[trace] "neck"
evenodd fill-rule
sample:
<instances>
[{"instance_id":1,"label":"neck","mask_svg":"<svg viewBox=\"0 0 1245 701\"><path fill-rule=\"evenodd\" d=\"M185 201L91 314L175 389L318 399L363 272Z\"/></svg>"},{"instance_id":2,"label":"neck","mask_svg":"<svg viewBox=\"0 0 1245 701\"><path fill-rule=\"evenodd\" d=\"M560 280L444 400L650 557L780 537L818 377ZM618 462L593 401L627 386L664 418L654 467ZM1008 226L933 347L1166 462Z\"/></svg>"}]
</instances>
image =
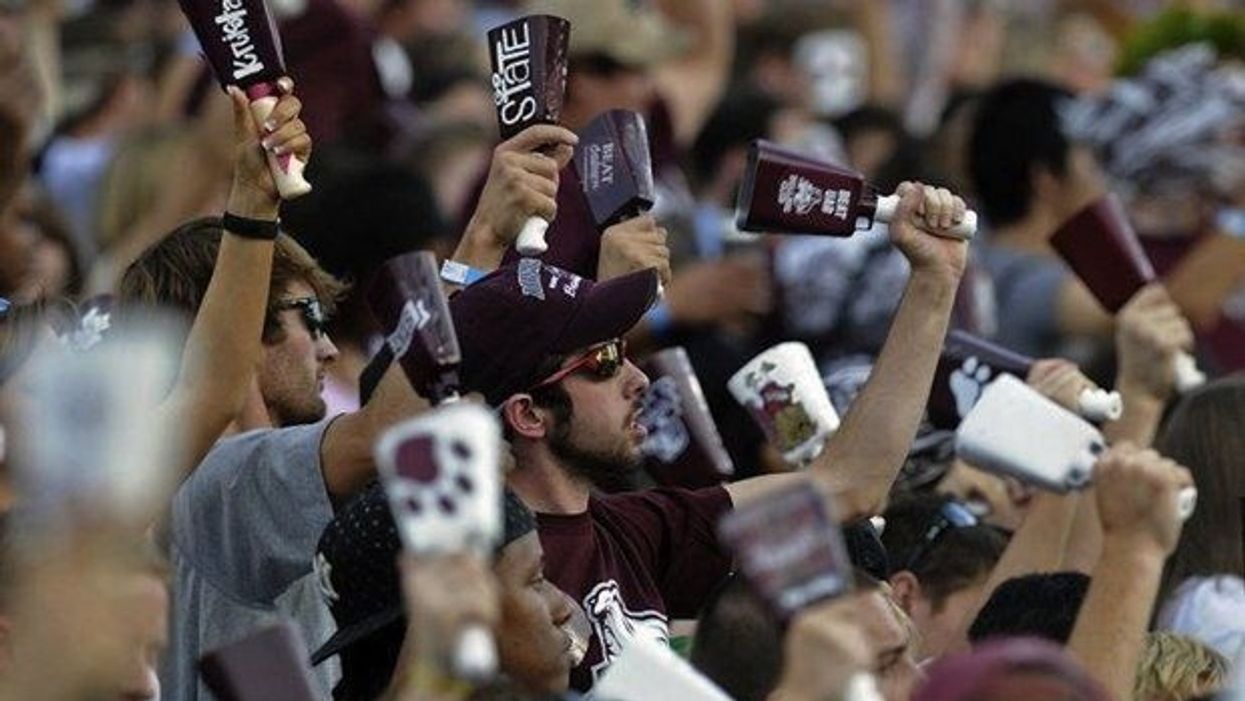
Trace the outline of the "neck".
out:
<instances>
[{"instance_id":1,"label":"neck","mask_svg":"<svg viewBox=\"0 0 1245 701\"><path fill-rule=\"evenodd\" d=\"M557 458L552 455L544 444L531 444L524 446L514 446L516 467L507 477L507 482L529 508L538 513L561 515L572 515L587 511L590 492L590 486L583 480L573 477Z\"/></svg>"},{"instance_id":2,"label":"neck","mask_svg":"<svg viewBox=\"0 0 1245 701\"><path fill-rule=\"evenodd\" d=\"M239 433L264 428L272 428L276 425L263 401L257 386L253 385L242 408L238 414L234 423L235 432Z\"/></svg>"},{"instance_id":3,"label":"neck","mask_svg":"<svg viewBox=\"0 0 1245 701\"><path fill-rule=\"evenodd\" d=\"M1050 236L1060 224L1045 208L1035 205L1031 211L1022 219L992 231L991 236L992 241L1001 246L1040 254L1049 255L1052 251L1049 241Z\"/></svg>"}]
</instances>

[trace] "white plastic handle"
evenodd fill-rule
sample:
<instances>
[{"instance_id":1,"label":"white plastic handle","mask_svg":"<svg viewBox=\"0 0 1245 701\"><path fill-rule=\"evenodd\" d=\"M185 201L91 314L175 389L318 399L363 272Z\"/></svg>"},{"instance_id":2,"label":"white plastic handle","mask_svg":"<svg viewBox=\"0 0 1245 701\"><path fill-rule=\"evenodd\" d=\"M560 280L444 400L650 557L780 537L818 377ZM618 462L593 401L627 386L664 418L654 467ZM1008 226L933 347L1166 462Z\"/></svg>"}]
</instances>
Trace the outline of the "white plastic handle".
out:
<instances>
[{"instance_id":1,"label":"white plastic handle","mask_svg":"<svg viewBox=\"0 0 1245 701\"><path fill-rule=\"evenodd\" d=\"M529 217L525 222L518 236L516 243L516 250L523 256L527 257L536 256L544 253L549 249L544 236L550 223L539 217Z\"/></svg>"},{"instance_id":2,"label":"white plastic handle","mask_svg":"<svg viewBox=\"0 0 1245 701\"><path fill-rule=\"evenodd\" d=\"M1186 487L1181 490L1178 495L1178 511L1181 521L1186 521L1193 513L1196 507L1198 493L1196 487Z\"/></svg>"},{"instance_id":3,"label":"white plastic handle","mask_svg":"<svg viewBox=\"0 0 1245 701\"><path fill-rule=\"evenodd\" d=\"M302 176L306 163L288 153L278 156L266 151L267 160L279 193L282 199L287 200L293 199L309 193L313 186ZM250 105L252 116L257 124L262 125L275 107L278 98L274 96L268 96L251 101Z\"/></svg>"},{"instance_id":4,"label":"white plastic handle","mask_svg":"<svg viewBox=\"0 0 1245 701\"><path fill-rule=\"evenodd\" d=\"M1096 422L1113 421L1119 419L1122 414L1122 398L1118 392L1104 390L1100 388L1087 388L1082 391L1078 398L1078 412L1085 419Z\"/></svg>"},{"instance_id":5,"label":"white plastic handle","mask_svg":"<svg viewBox=\"0 0 1245 701\"><path fill-rule=\"evenodd\" d=\"M1205 375L1197 366L1193 357L1187 353L1182 352L1174 357L1173 362L1175 385L1178 392L1186 393L1203 385L1207 379Z\"/></svg>"},{"instance_id":6,"label":"white plastic handle","mask_svg":"<svg viewBox=\"0 0 1245 701\"><path fill-rule=\"evenodd\" d=\"M479 624L474 624L462 629L455 646L452 662L455 674L462 679L470 681L483 681L491 679L496 673L498 664L496 646L489 628Z\"/></svg>"},{"instance_id":7,"label":"white plastic handle","mask_svg":"<svg viewBox=\"0 0 1245 701\"><path fill-rule=\"evenodd\" d=\"M937 235L964 240L972 239L977 231L978 219L977 213L972 210L966 210L963 218L960 223L944 231L935 232ZM897 209L900 199L898 195L889 195L878 198L874 217L875 221L886 223L891 222Z\"/></svg>"},{"instance_id":8,"label":"white plastic handle","mask_svg":"<svg viewBox=\"0 0 1245 701\"><path fill-rule=\"evenodd\" d=\"M876 683L875 677L870 672L857 672L850 677L846 683L842 697L846 701L883 701L883 697Z\"/></svg>"}]
</instances>

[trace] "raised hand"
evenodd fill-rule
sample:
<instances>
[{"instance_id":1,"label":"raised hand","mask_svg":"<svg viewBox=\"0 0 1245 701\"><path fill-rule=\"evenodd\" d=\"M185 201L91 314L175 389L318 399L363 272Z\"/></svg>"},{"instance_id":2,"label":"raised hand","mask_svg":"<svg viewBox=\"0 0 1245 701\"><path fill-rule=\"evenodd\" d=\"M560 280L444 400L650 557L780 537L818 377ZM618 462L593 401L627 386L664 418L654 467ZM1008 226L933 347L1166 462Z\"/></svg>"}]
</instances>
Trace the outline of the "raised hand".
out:
<instances>
[{"instance_id":1,"label":"raised hand","mask_svg":"<svg viewBox=\"0 0 1245 701\"><path fill-rule=\"evenodd\" d=\"M669 284L671 276L667 232L652 215L645 214L618 223L606 229L602 236L597 276L597 280L606 280L640 270L651 268L656 269L663 284Z\"/></svg>"},{"instance_id":2,"label":"raised hand","mask_svg":"<svg viewBox=\"0 0 1245 701\"><path fill-rule=\"evenodd\" d=\"M241 90L232 86L227 90L232 103L234 122L234 177L227 210L236 215L259 219L275 219L280 200L276 185L264 155L265 150L275 155L291 154L305 162L312 150L312 141L304 123L299 117L302 102L292 94L294 82L286 76L277 82L282 94L272 112L262 125L257 125L251 114L250 102Z\"/></svg>"},{"instance_id":3,"label":"raised hand","mask_svg":"<svg viewBox=\"0 0 1245 701\"><path fill-rule=\"evenodd\" d=\"M504 248L513 244L526 220L534 215L551 222L557 213L558 172L569 162L579 138L572 132L560 126L540 124L530 127L495 147L486 182L468 229L488 231L493 243Z\"/></svg>"},{"instance_id":4,"label":"raised hand","mask_svg":"<svg viewBox=\"0 0 1245 701\"><path fill-rule=\"evenodd\" d=\"M911 266L914 274L931 273L946 280L958 281L965 269L968 245L965 240L935 235L962 221L967 208L963 200L944 188L937 188L914 182L903 182L895 192L901 198L889 228L890 240L903 254Z\"/></svg>"},{"instance_id":5,"label":"raised hand","mask_svg":"<svg viewBox=\"0 0 1245 701\"><path fill-rule=\"evenodd\" d=\"M1129 550L1139 555L1154 555L1161 559L1173 551L1178 541L1183 520L1178 508L1180 491L1193 485L1192 476L1187 469L1151 450L1140 450L1129 443L1120 443L1104 453L1094 468L1097 503L1105 541L1123 541L1129 543Z\"/></svg>"},{"instance_id":6,"label":"raised hand","mask_svg":"<svg viewBox=\"0 0 1245 701\"><path fill-rule=\"evenodd\" d=\"M727 323L768 312L772 304L772 297L769 273L762 262L742 257L692 263L682 268L673 277L665 292L665 297L675 322L689 325Z\"/></svg>"},{"instance_id":7,"label":"raised hand","mask_svg":"<svg viewBox=\"0 0 1245 701\"><path fill-rule=\"evenodd\" d=\"M1045 396L1073 413L1080 413L1080 396L1083 391L1097 389L1097 385L1085 376L1075 364L1063 359L1054 358L1037 360L1030 370L1025 382Z\"/></svg>"},{"instance_id":8,"label":"raised hand","mask_svg":"<svg viewBox=\"0 0 1245 701\"><path fill-rule=\"evenodd\" d=\"M1116 344L1119 363L1119 376L1117 384L1123 392L1140 392L1149 397L1162 401L1168 399L1175 390L1173 360L1179 352L1192 350L1194 340L1192 327L1161 284L1153 283L1143 288L1122 308L1117 316Z\"/></svg>"}]
</instances>

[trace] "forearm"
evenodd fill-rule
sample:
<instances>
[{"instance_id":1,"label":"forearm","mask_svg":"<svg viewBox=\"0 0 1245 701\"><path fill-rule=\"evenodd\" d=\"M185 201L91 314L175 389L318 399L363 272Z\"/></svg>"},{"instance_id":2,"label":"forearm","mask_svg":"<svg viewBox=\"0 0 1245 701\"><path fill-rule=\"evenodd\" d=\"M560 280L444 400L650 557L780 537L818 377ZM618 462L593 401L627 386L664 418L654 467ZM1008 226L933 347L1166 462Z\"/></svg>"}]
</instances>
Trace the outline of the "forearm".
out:
<instances>
[{"instance_id":1,"label":"forearm","mask_svg":"<svg viewBox=\"0 0 1245 701\"><path fill-rule=\"evenodd\" d=\"M1164 559L1163 554L1124 538L1108 536L1104 542L1102 558L1095 572L1068 644L1069 651L1118 699L1131 698L1136 669L1142 654L1145 633L1158 590Z\"/></svg>"},{"instance_id":2,"label":"forearm","mask_svg":"<svg viewBox=\"0 0 1245 701\"><path fill-rule=\"evenodd\" d=\"M692 35L692 46L681 59L657 67L656 78L662 96L671 103L676 141L681 144L690 144L719 100L726 86L734 54L735 27L732 3L728 0L662 0L659 4L663 13Z\"/></svg>"},{"instance_id":3,"label":"forearm","mask_svg":"<svg viewBox=\"0 0 1245 701\"><path fill-rule=\"evenodd\" d=\"M355 494L375 477L374 445L384 431L404 419L411 418L427 408L429 404L414 392L398 364L393 363L382 378L368 403L357 412L340 416L327 428L321 447L321 463L326 489L334 499L344 500Z\"/></svg>"},{"instance_id":4,"label":"forearm","mask_svg":"<svg viewBox=\"0 0 1245 701\"><path fill-rule=\"evenodd\" d=\"M891 3L887 0L872 0L868 2L855 3L853 7L857 28L866 40L869 69L869 95L874 104L896 107L900 106L904 97L905 84L904 67L896 51L897 45Z\"/></svg>"},{"instance_id":5,"label":"forearm","mask_svg":"<svg viewBox=\"0 0 1245 701\"><path fill-rule=\"evenodd\" d=\"M1242 273L1245 268L1245 241L1228 236L1217 235L1208 237L1198 244L1163 281L1165 287L1195 328L1209 329L1219 320L1224 300L1233 293L1245 278Z\"/></svg>"},{"instance_id":6,"label":"forearm","mask_svg":"<svg viewBox=\"0 0 1245 701\"><path fill-rule=\"evenodd\" d=\"M500 236L494 234L491 226L472 216L452 256L452 260L484 272L490 272L500 267L507 247Z\"/></svg>"},{"instance_id":7,"label":"forearm","mask_svg":"<svg viewBox=\"0 0 1245 701\"><path fill-rule=\"evenodd\" d=\"M1092 487L1077 495L1075 514L1066 537L1066 544L1063 550L1063 558L1057 569L1061 571L1073 571L1091 575L1101 555L1103 535L1098 512L1096 496Z\"/></svg>"},{"instance_id":8,"label":"forearm","mask_svg":"<svg viewBox=\"0 0 1245 701\"><path fill-rule=\"evenodd\" d=\"M177 383L162 409L172 415L173 425L186 427L186 469L193 469L241 408L261 352L261 338L268 297L274 245L269 241L247 239L227 232L223 235L212 276L186 341ZM229 211L251 218L274 220L277 215L275 202L260 202L236 196L230 199Z\"/></svg>"},{"instance_id":9,"label":"forearm","mask_svg":"<svg viewBox=\"0 0 1245 701\"><path fill-rule=\"evenodd\" d=\"M846 492L848 510L875 514L883 503L893 481L904 461L923 415L942 344L946 334L956 290L956 281L947 277L914 272L909 281L886 341L866 383L821 456L812 466L813 472L834 492Z\"/></svg>"},{"instance_id":10,"label":"forearm","mask_svg":"<svg viewBox=\"0 0 1245 701\"><path fill-rule=\"evenodd\" d=\"M1148 447L1153 443L1164 409L1164 402L1143 388L1137 386L1125 377L1117 378L1116 389L1121 395L1123 410L1120 418L1104 425L1103 433L1110 443L1128 441L1140 447Z\"/></svg>"},{"instance_id":11,"label":"forearm","mask_svg":"<svg viewBox=\"0 0 1245 701\"><path fill-rule=\"evenodd\" d=\"M975 603L960 622L956 634L952 638L952 646L963 648L967 646L967 633L978 613L998 587L1007 580L1024 575L1058 570L1061 566L1070 528L1075 519L1078 502L1078 495L1060 495L1044 491L1036 497L1021 526L1012 537L1003 554L992 570L986 584Z\"/></svg>"}]
</instances>

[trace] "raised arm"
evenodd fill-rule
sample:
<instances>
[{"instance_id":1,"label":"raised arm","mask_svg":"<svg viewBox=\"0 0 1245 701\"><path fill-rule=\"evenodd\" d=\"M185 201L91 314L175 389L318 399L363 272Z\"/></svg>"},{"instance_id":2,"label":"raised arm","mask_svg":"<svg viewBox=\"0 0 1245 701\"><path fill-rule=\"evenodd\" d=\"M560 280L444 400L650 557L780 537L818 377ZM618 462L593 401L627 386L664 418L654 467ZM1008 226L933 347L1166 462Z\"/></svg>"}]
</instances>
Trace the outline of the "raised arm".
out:
<instances>
[{"instance_id":1,"label":"raised arm","mask_svg":"<svg viewBox=\"0 0 1245 701\"><path fill-rule=\"evenodd\" d=\"M559 171L568 164L579 137L563 127L551 125L534 125L495 147L486 181L475 210L452 257L455 261L485 272L498 268L506 251L512 245L526 219L530 216L539 216L551 222L556 215Z\"/></svg>"},{"instance_id":2,"label":"raised arm","mask_svg":"<svg viewBox=\"0 0 1245 701\"><path fill-rule=\"evenodd\" d=\"M1137 665L1141 659L1146 631L1159 588L1164 561L1177 545L1182 525L1178 514L1177 496L1181 489L1193 485L1189 471L1149 450L1140 450L1128 444L1114 447L1100 459L1095 468L1098 508L1104 536L1102 557L1094 571L1087 595L1068 643L1068 650L1119 699L1131 698Z\"/></svg>"},{"instance_id":3,"label":"raised arm","mask_svg":"<svg viewBox=\"0 0 1245 701\"><path fill-rule=\"evenodd\" d=\"M734 54L734 20L732 2L728 0L659 0L658 6L667 17L691 34L691 47L687 54L678 59L659 66L656 71L656 81L663 98L671 104L676 143L688 146L696 136L721 97L726 86Z\"/></svg>"},{"instance_id":4,"label":"raised arm","mask_svg":"<svg viewBox=\"0 0 1245 701\"><path fill-rule=\"evenodd\" d=\"M889 233L892 243L903 252L911 267L909 280L886 341L866 383L820 457L811 465L809 473L836 495L845 519L881 513L892 483L901 468L924 413L935 370L947 329L956 291L966 263L967 245L964 241L936 236L929 232L947 228L960 221L965 210L963 201L944 189L903 182L897 191L902 197ZM769 489L766 476L727 485L736 503Z\"/></svg>"},{"instance_id":5,"label":"raised arm","mask_svg":"<svg viewBox=\"0 0 1245 701\"><path fill-rule=\"evenodd\" d=\"M223 235L213 275L188 336L177 380L159 410L163 419L182 429L186 450L178 470L183 475L196 466L240 410L261 353L261 337L268 296L274 242L244 237L228 231ZM311 140L298 116L302 104L289 93L293 83L283 78L283 94L269 120L274 128L261 130L254 124L245 95L232 89L235 139L234 179L225 211L237 217L275 222L280 200L264 157L264 147L279 153L294 153L304 160L311 152Z\"/></svg>"}]
</instances>

